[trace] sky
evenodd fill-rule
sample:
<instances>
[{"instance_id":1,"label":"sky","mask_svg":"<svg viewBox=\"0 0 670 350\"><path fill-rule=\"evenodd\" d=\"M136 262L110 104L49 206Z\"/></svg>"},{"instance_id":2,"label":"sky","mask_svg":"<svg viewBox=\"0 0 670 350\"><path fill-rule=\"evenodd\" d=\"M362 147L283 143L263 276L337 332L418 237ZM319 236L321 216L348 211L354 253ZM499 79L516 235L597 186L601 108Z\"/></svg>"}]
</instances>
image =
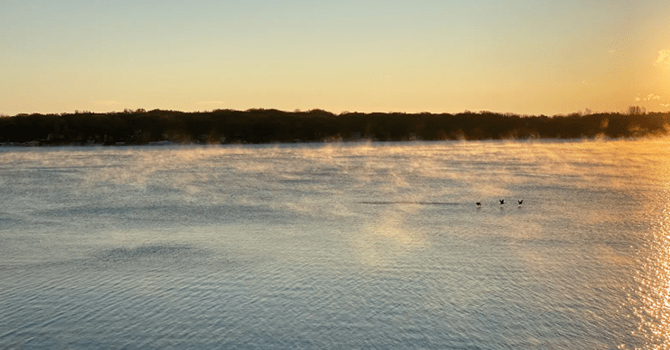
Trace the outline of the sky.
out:
<instances>
[{"instance_id":1,"label":"sky","mask_svg":"<svg viewBox=\"0 0 670 350\"><path fill-rule=\"evenodd\" d=\"M37 113L68 113L78 111L108 112L129 109L199 111L230 109L273 108L287 111L321 109L333 112L441 112L485 111L551 115L578 112L621 112L634 105L653 111L670 111L670 0L534 0L530 1L492 0L405 0L329 0L189 0L0 0L0 114Z\"/></svg>"}]
</instances>

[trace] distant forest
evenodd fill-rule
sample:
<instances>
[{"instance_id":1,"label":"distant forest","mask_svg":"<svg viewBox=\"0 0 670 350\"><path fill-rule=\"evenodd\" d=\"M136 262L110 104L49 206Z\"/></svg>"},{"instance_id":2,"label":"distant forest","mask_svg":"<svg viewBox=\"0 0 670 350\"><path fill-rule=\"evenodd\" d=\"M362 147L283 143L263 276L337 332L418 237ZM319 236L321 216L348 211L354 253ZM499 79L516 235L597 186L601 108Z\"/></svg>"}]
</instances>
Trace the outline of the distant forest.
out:
<instances>
[{"instance_id":1,"label":"distant forest","mask_svg":"<svg viewBox=\"0 0 670 350\"><path fill-rule=\"evenodd\" d=\"M106 113L79 112L60 114L24 114L0 117L0 145L133 145L170 143L187 144L328 142L333 141L358 141L463 140L554 138L588 138L599 137L622 138L666 135L670 130L670 113L647 113L640 107L630 107L628 113L602 113L549 116L526 116L488 112L465 112L456 114L408 113L369 113L347 112L336 114L321 110L287 112L271 109L253 109L245 111L227 110L216 110L209 112L186 112L163 110L140 110Z\"/></svg>"}]
</instances>

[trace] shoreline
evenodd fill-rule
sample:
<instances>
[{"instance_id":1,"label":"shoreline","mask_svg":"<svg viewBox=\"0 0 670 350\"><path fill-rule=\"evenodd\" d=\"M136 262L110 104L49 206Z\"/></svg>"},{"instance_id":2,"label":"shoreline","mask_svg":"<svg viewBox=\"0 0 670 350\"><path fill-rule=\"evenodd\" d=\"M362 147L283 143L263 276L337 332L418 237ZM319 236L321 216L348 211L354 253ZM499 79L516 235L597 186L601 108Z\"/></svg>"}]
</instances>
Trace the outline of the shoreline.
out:
<instances>
[{"instance_id":1,"label":"shoreline","mask_svg":"<svg viewBox=\"0 0 670 350\"><path fill-rule=\"evenodd\" d=\"M650 135L627 137L620 137L616 138L599 135L594 137L570 138L517 138L495 139L486 139L468 140L464 139L450 140L393 140L389 141L383 140L370 140L366 139L354 140L320 141L273 142L255 143L242 142L226 143L199 143L195 142L183 143L164 141L144 143L130 143L118 142L114 144L92 143L61 143L57 144L47 143L41 143L37 141L23 142L8 142L0 143L0 149L5 148L65 148L69 147L76 148L111 148L134 147L202 147L233 146L271 146L314 145L336 145L375 144L398 144L421 143L475 143L490 142L494 143L505 142L520 142L525 143L532 142L551 143L574 142L603 142L647 140L659 140L670 136L670 134L665 134L661 135L656 134Z\"/></svg>"}]
</instances>

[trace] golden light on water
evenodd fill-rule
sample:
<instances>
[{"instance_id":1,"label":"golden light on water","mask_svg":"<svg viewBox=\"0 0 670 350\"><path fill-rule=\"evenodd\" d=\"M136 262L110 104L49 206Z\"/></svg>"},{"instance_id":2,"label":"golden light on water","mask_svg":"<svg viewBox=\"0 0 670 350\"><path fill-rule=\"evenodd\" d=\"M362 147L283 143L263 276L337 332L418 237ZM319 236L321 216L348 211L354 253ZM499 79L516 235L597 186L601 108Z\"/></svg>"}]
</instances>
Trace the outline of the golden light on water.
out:
<instances>
[{"instance_id":1,"label":"golden light on water","mask_svg":"<svg viewBox=\"0 0 670 350\"><path fill-rule=\"evenodd\" d=\"M356 251L356 255L360 263L365 265L379 268L392 265L395 260L407 255L426 244L425 237L419 232L413 231L405 225L405 216L412 214L412 206L405 206L401 208L393 204L380 219L378 222L367 225L359 232L356 233L351 239L351 245Z\"/></svg>"},{"instance_id":2,"label":"golden light on water","mask_svg":"<svg viewBox=\"0 0 670 350\"><path fill-rule=\"evenodd\" d=\"M662 155L667 154L670 144L666 139L653 142L640 142L636 148L639 159L633 160L648 166L636 168L637 188L643 190L634 194L643 197L643 202L638 213L631 213L623 219L633 222L637 220L648 223L649 227L643 238L644 242L638 251L634 261L630 265L629 269L635 269L635 281L638 287L629 292L629 304L624 307L631 307L638 322L638 326L633 335L645 338L645 349L670 349L670 160ZM622 343L621 350L634 348ZM627 154L625 149L621 149L623 154Z\"/></svg>"},{"instance_id":3,"label":"golden light on water","mask_svg":"<svg viewBox=\"0 0 670 350\"><path fill-rule=\"evenodd\" d=\"M641 301L641 305L636 305L635 313L639 320L639 327L635 332L645 337L653 349L670 349L670 220L668 220L668 209L663 209L663 216L659 221L659 226L654 233L653 240L648 247L649 254L636 277L639 287L636 293L636 298Z\"/></svg>"}]
</instances>

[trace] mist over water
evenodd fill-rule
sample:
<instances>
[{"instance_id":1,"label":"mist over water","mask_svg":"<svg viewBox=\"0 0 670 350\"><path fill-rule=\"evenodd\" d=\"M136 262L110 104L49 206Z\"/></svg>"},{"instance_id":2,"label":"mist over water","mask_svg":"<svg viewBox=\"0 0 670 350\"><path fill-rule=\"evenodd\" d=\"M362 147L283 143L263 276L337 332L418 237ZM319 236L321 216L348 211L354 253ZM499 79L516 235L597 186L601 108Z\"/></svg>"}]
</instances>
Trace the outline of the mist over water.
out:
<instances>
[{"instance_id":1,"label":"mist over water","mask_svg":"<svg viewBox=\"0 0 670 350\"><path fill-rule=\"evenodd\" d=\"M670 347L670 139L645 140L364 143L194 147L1 148L0 158L0 348L142 348L433 348L476 349L525 348L552 349L661 349Z\"/></svg>"}]
</instances>

